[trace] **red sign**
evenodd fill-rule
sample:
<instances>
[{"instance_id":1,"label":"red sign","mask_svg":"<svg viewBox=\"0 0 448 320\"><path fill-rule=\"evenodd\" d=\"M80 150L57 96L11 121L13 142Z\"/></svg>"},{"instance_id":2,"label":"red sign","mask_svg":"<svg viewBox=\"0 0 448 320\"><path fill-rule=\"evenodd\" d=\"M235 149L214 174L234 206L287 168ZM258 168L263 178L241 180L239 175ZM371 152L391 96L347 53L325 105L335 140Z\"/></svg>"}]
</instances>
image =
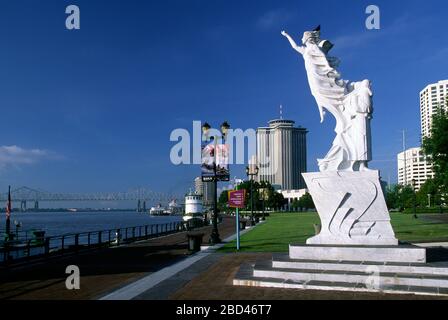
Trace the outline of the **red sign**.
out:
<instances>
[{"instance_id":1,"label":"red sign","mask_svg":"<svg viewBox=\"0 0 448 320\"><path fill-rule=\"evenodd\" d=\"M244 208L245 206L245 202L246 190L238 190L236 191L228 191L228 201L229 207L234 208Z\"/></svg>"}]
</instances>

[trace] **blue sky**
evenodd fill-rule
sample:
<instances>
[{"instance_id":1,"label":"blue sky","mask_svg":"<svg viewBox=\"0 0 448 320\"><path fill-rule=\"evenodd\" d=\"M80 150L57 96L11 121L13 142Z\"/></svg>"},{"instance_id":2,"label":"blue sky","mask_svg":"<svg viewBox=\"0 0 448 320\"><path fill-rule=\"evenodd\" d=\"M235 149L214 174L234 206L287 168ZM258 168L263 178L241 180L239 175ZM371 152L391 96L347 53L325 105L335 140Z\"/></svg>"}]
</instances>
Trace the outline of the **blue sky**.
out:
<instances>
[{"instance_id":1,"label":"blue sky","mask_svg":"<svg viewBox=\"0 0 448 320\"><path fill-rule=\"evenodd\" d=\"M381 169L384 178L396 181L396 154L401 148L401 130L406 128L409 146L418 146L420 135L418 93L429 83L448 78L447 1L422 1L239 1L234 0L148 1L137 0L5 1L0 3L0 118L0 187L25 185L50 191L73 192L121 191L141 186L164 192L182 193L192 185L192 179L200 173L199 166L175 166L170 163L169 152L173 144L169 140L170 132L177 128L192 129L192 120L204 120L216 125L227 119L234 127L246 129L265 125L268 120L278 117L279 104L284 105L284 116L309 129L308 167L312 172L317 170L316 159L325 155L334 137L334 120L330 118L321 126L315 101L310 93L302 60L279 33L283 28L300 40L302 32L322 23L322 36L335 44L332 54L342 59L341 71L344 78L355 81L367 78L373 80L375 111L373 125L374 160L370 166ZM81 12L81 31L65 30L65 7L70 4L79 5ZM381 8L381 30L368 31L365 26L365 7L374 3ZM243 177L243 167L233 167L232 176Z\"/></svg>"}]
</instances>

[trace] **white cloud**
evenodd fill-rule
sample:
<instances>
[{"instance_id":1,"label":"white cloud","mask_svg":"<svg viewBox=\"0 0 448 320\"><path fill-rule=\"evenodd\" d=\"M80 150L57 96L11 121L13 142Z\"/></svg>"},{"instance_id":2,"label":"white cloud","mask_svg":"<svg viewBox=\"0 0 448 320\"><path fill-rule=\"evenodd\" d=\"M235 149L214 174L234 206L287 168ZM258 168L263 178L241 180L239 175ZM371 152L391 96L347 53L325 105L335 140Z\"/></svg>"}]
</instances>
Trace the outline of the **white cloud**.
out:
<instances>
[{"instance_id":1,"label":"white cloud","mask_svg":"<svg viewBox=\"0 0 448 320\"><path fill-rule=\"evenodd\" d=\"M267 12L264 14L257 20L256 25L259 29L264 30L269 30L275 28L273 27L278 27L280 31L281 27L282 29L282 24L283 24L289 21L293 18L293 14L283 9L275 9L277 10L272 10Z\"/></svg>"},{"instance_id":2,"label":"white cloud","mask_svg":"<svg viewBox=\"0 0 448 320\"><path fill-rule=\"evenodd\" d=\"M425 25L424 21L426 21L420 17L418 23L416 20L405 14L406 15L401 16L394 20L391 24L387 25L381 25L381 30L369 30L366 28L361 31L360 32L346 35L342 35L330 41L336 45L337 49L351 49L356 48L370 42L382 37L397 38L401 34L407 32L412 27L419 23Z\"/></svg>"},{"instance_id":3,"label":"white cloud","mask_svg":"<svg viewBox=\"0 0 448 320\"><path fill-rule=\"evenodd\" d=\"M436 63L445 62L446 58L448 55L448 47L441 47L443 48L435 49L433 54L430 54L426 53L426 55L422 58L423 62L428 63Z\"/></svg>"},{"instance_id":4,"label":"white cloud","mask_svg":"<svg viewBox=\"0 0 448 320\"><path fill-rule=\"evenodd\" d=\"M37 149L25 149L14 145L12 146L0 146L0 168L3 168L7 166L30 165L46 159L54 158L56 155L53 153L45 150Z\"/></svg>"}]
</instances>

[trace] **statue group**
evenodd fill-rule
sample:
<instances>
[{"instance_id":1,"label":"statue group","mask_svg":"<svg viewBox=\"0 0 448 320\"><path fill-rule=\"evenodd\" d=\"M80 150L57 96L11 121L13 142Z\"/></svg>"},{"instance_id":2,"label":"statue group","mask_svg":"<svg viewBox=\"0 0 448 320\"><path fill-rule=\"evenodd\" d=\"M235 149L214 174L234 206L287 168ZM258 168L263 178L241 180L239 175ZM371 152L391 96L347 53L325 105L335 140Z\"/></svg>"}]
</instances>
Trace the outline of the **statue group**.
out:
<instances>
[{"instance_id":1,"label":"statue group","mask_svg":"<svg viewBox=\"0 0 448 320\"><path fill-rule=\"evenodd\" d=\"M318 160L320 171L359 171L368 170L368 163L372 158L370 124L372 117L373 109L371 85L369 79L358 82L350 82L342 79L340 73L337 69L340 63L339 59L328 55L333 46L329 41L320 39L320 26L313 31L305 32L302 39L302 45L298 45L289 34L282 30L282 35L288 39L292 47L303 56L311 92L317 102L322 123L328 110L336 119L336 137L330 150L324 159Z\"/></svg>"},{"instance_id":2,"label":"statue group","mask_svg":"<svg viewBox=\"0 0 448 320\"><path fill-rule=\"evenodd\" d=\"M302 39L302 44L298 45L288 33L282 30L282 35L287 38L292 47L303 56L310 89L317 103L322 123L328 111L336 120L336 135L331 148L324 159L318 159L320 173L303 173L309 191L312 196L321 219L322 226L320 234L308 240L307 244L344 245L397 245L398 243L390 223L390 218L381 185L379 171L369 169L368 164L372 159L372 148L370 123L373 112L373 94L369 80L351 82L343 79L339 70L340 60L329 55L333 45L330 41L321 39L320 26L314 30L305 32Z\"/></svg>"},{"instance_id":3,"label":"statue group","mask_svg":"<svg viewBox=\"0 0 448 320\"><path fill-rule=\"evenodd\" d=\"M333 46L329 41L320 39L320 27L312 31L305 32L300 47L285 31L281 32L289 41L293 48L303 56L311 91L316 100L323 122L326 112L331 113L336 119L336 137L330 150L324 159L319 160L320 172L311 172L302 174L320 217L321 225L319 234L307 240L306 245L298 244L289 244L289 255L276 255L270 260L242 266L234 281L235 285L284 288L330 290L345 291L444 294L448 288L448 269L426 264L426 249L418 246L399 244L392 227L381 184L379 170L368 169L368 162L372 160L370 126L373 110L371 85L369 80L351 82L343 80L337 69L340 63L338 59L328 55Z\"/></svg>"}]
</instances>

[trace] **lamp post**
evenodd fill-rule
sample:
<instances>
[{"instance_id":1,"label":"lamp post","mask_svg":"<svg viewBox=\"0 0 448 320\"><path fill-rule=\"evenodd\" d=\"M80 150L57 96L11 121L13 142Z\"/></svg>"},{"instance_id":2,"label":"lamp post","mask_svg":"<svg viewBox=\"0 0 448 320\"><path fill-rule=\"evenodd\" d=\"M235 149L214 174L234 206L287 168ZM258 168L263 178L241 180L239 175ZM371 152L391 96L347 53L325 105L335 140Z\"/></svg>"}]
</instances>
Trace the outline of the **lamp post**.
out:
<instances>
[{"instance_id":1,"label":"lamp post","mask_svg":"<svg viewBox=\"0 0 448 320\"><path fill-rule=\"evenodd\" d=\"M416 219L418 218L416 208L416 180L414 179L413 178L411 184L412 182L413 194L413 210L414 218Z\"/></svg>"},{"instance_id":2,"label":"lamp post","mask_svg":"<svg viewBox=\"0 0 448 320\"><path fill-rule=\"evenodd\" d=\"M22 226L22 223L16 220L14 221L16 232L16 239L19 239L19 230Z\"/></svg>"},{"instance_id":3,"label":"lamp post","mask_svg":"<svg viewBox=\"0 0 448 320\"><path fill-rule=\"evenodd\" d=\"M217 156L217 152L218 140L221 137L215 136L213 138L214 148L213 159L214 157L213 166L213 171L214 175L212 180L214 187L213 212L212 226L212 232L210 236L209 243L212 244L216 244L221 243L221 241L218 229L218 211L217 200L218 202L217 191L218 184L217 165L216 160ZM230 126L226 120L221 126L221 135L222 141L224 144ZM208 123L204 123L202 127L203 134L207 142L209 140L208 135L208 131L212 128Z\"/></svg>"},{"instance_id":4,"label":"lamp post","mask_svg":"<svg viewBox=\"0 0 448 320\"><path fill-rule=\"evenodd\" d=\"M265 204L267 189L265 185L263 185L263 188L261 188L260 200L262 201L262 221L264 221L266 220L265 211Z\"/></svg>"},{"instance_id":5,"label":"lamp post","mask_svg":"<svg viewBox=\"0 0 448 320\"><path fill-rule=\"evenodd\" d=\"M248 177L250 181L251 199L251 224L253 225L255 224L254 213L254 204L253 191L254 177L258 175L259 171L259 167L257 166L255 162L251 163L250 163L248 167L246 167L246 174Z\"/></svg>"}]
</instances>

